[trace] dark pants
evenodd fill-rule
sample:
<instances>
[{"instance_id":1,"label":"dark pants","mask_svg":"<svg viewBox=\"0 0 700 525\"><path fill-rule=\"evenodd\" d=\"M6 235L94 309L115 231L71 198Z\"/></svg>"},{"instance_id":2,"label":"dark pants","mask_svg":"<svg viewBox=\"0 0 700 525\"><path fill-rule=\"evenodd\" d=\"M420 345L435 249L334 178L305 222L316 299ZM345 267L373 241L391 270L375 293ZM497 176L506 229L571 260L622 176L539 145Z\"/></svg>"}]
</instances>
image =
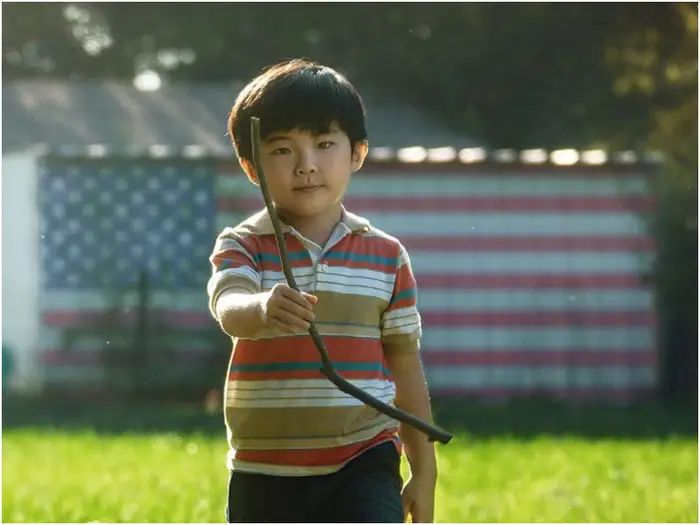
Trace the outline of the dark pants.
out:
<instances>
[{"instance_id":1,"label":"dark pants","mask_svg":"<svg viewBox=\"0 0 700 525\"><path fill-rule=\"evenodd\" d=\"M315 522L338 523L377 522L404 522L400 495L402 484L399 467L400 459L393 443L383 443L361 454L336 473L325 475L291 477L287 476L272 476L233 471L230 478L226 517L228 522Z\"/></svg>"}]
</instances>

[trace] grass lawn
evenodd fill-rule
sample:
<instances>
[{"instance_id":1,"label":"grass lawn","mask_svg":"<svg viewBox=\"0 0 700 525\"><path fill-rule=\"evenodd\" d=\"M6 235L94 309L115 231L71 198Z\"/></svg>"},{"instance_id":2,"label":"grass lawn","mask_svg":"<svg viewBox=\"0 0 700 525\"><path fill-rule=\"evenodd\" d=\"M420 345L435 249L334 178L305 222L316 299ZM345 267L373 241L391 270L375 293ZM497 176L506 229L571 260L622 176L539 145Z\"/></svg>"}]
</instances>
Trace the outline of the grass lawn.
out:
<instances>
[{"instance_id":1,"label":"grass lawn","mask_svg":"<svg viewBox=\"0 0 700 525\"><path fill-rule=\"evenodd\" d=\"M697 522L697 423L658 409L636 413L631 409L590 410L588 425L580 409L545 407L522 422L508 414L514 407L493 407L442 405L436 411L439 422L456 433L451 444L437 448L440 473L437 492L436 522ZM129 522L223 522L227 474L224 465L225 437L218 415L205 416L195 407L161 409L156 412L116 406L106 412L45 410L37 408L31 417L26 411L28 406L3 407L3 522L77 522L96 521ZM540 432L533 421L541 420Z\"/></svg>"}]
</instances>

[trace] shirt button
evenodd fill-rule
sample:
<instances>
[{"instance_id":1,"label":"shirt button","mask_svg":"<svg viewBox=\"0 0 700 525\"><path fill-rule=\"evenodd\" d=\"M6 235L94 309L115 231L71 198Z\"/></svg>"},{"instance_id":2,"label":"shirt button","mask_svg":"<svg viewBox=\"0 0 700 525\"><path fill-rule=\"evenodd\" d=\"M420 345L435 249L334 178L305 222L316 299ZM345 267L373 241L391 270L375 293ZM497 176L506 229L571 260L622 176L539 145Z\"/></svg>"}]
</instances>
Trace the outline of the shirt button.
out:
<instances>
[{"instance_id":1,"label":"shirt button","mask_svg":"<svg viewBox=\"0 0 700 525\"><path fill-rule=\"evenodd\" d=\"M319 265L318 269L322 272L327 272L328 270L328 265L325 263L323 263Z\"/></svg>"}]
</instances>

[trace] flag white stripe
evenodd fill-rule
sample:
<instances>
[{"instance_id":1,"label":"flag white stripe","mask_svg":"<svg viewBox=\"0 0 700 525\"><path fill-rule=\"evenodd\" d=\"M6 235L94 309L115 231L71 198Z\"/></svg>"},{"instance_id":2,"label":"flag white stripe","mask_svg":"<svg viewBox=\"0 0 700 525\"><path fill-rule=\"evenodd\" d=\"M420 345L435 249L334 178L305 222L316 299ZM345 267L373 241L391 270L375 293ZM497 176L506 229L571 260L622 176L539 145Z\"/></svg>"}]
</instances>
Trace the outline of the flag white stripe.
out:
<instances>
[{"instance_id":1,"label":"flag white stripe","mask_svg":"<svg viewBox=\"0 0 700 525\"><path fill-rule=\"evenodd\" d=\"M646 327L602 327L598 328L560 327L544 327L539 326L530 328L506 327L490 328L486 327L468 328L459 327L453 328L438 328L424 327L424 334L421 346L425 352L435 349L462 351L469 348L486 350L495 349L516 350L522 348L555 349L608 348L612 349L641 348L650 348L655 346L654 336L651 329Z\"/></svg>"},{"instance_id":2,"label":"flag white stripe","mask_svg":"<svg viewBox=\"0 0 700 525\"><path fill-rule=\"evenodd\" d=\"M442 235L500 235L504 236L567 235L587 235L594 236L604 232L608 235L631 236L639 236L647 233L647 227L640 215L633 213L622 213L606 212L584 213L577 212L567 213L543 212L511 213L478 212L472 213L448 212L407 212L367 212L363 215L371 221L374 226L398 236L435 235L437 231Z\"/></svg>"},{"instance_id":3,"label":"flag white stripe","mask_svg":"<svg viewBox=\"0 0 700 525\"><path fill-rule=\"evenodd\" d=\"M507 256L498 252L482 252L478 253L458 252L432 252L416 250L411 255L414 274L469 274L480 273L485 275L506 274L521 274L540 275L553 274L566 275L579 274L612 273L625 274L646 272L651 268L652 256L631 253L607 253L581 252L574 255L556 252L524 253L511 254Z\"/></svg>"},{"instance_id":4,"label":"flag white stripe","mask_svg":"<svg viewBox=\"0 0 700 525\"><path fill-rule=\"evenodd\" d=\"M636 195L649 193L649 182L646 176L626 176L623 181L618 176L610 177L596 172L594 176L526 177L520 175L494 174L473 175L438 173L432 174L428 172L403 179L404 183L397 185L397 177L374 172L365 177L361 174L353 178L347 195L387 197L418 196L424 197L439 196L453 197L458 196L509 196L526 198L532 196Z\"/></svg>"},{"instance_id":5,"label":"flag white stripe","mask_svg":"<svg viewBox=\"0 0 700 525\"><path fill-rule=\"evenodd\" d=\"M85 325L86 333L69 341L64 334L64 328L43 325L40 329L39 346L40 351L53 350L69 350L76 353L86 352L92 355L102 349L106 351L118 351L133 348L136 327L126 329L102 336L97 333L89 333L90 327ZM202 337L191 331L184 338L181 334L176 337L163 337L158 346L159 350L170 349L175 351L210 350L218 350L211 347L211 337ZM230 352L230 347L217 349L224 353Z\"/></svg>"},{"instance_id":6,"label":"flag white stripe","mask_svg":"<svg viewBox=\"0 0 700 525\"><path fill-rule=\"evenodd\" d=\"M654 369L648 366L631 368L614 366L600 367L571 366L573 367L549 366L526 367L522 366L431 366L425 371L430 388L529 387L549 387L553 388L576 387L594 387L651 386L655 384L656 376Z\"/></svg>"},{"instance_id":7,"label":"flag white stripe","mask_svg":"<svg viewBox=\"0 0 700 525\"><path fill-rule=\"evenodd\" d=\"M450 235L461 236L468 235L522 237L545 236L596 236L603 232L607 235L636 237L646 235L647 227L642 216L632 213L597 212L593 213L558 213L554 212L498 213L481 212L475 213L425 213L408 211L404 213L396 212L367 212L363 215L371 221L374 226L400 238L407 236L446 236ZM217 227L223 228L232 223L240 222L242 215L223 213L217 215Z\"/></svg>"},{"instance_id":8,"label":"flag white stripe","mask_svg":"<svg viewBox=\"0 0 700 525\"><path fill-rule=\"evenodd\" d=\"M478 289L472 290L433 289L419 289L418 300L418 308L420 312L433 311L462 312L507 311L517 309L525 309L532 311L563 309L568 311L593 310L608 311L612 310L649 309L653 307L653 293L648 290L614 290L596 289L574 290L482 290Z\"/></svg>"},{"instance_id":9,"label":"flag white stripe","mask_svg":"<svg viewBox=\"0 0 700 525\"><path fill-rule=\"evenodd\" d=\"M138 291L126 290L114 297L110 297L102 291L90 290L49 290L42 296L41 301L42 310L46 311L57 310L85 311L117 308L136 308L139 303ZM168 290L151 290L148 297L149 307L153 309L166 309L174 311L207 311L207 296L203 290L192 291Z\"/></svg>"}]
</instances>

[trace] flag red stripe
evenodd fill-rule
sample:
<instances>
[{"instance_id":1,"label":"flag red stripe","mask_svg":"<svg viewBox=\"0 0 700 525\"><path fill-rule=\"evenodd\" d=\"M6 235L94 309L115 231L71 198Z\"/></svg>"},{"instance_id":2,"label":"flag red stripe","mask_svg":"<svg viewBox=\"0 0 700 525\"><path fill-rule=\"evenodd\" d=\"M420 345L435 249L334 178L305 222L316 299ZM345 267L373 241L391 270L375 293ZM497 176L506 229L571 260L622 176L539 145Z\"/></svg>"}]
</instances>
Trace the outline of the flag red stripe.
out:
<instances>
[{"instance_id":1,"label":"flag red stripe","mask_svg":"<svg viewBox=\"0 0 700 525\"><path fill-rule=\"evenodd\" d=\"M78 351L67 349L53 349L43 351L40 356L40 360L48 365L94 366L103 364L105 352L110 351L109 347L104 348L84 349ZM174 361L178 362L187 363L207 361L221 361L225 364L228 360L228 354L222 356L220 348L212 349L211 348L182 350L168 349L166 353L165 349L160 348L150 359L159 359L170 362Z\"/></svg>"},{"instance_id":2,"label":"flag red stripe","mask_svg":"<svg viewBox=\"0 0 700 525\"><path fill-rule=\"evenodd\" d=\"M436 250L449 252L460 251L520 251L524 252L543 251L567 251L620 252L624 251L651 252L655 247L654 239L649 236L583 236L579 237L549 236L505 237L501 236L475 237L435 236L407 236L400 239L409 252L420 250Z\"/></svg>"},{"instance_id":3,"label":"flag red stripe","mask_svg":"<svg viewBox=\"0 0 700 525\"><path fill-rule=\"evenodd\" d=\"M109 326L113 324L119 326L124 325L133 327L137 321L137 312L133 311L115 313L90 310L79 311L75 310L52 310L43 312L42 317L43 323L48 326L67 327L79 325L93 325L96 330L101 325ZM197 328L216 325L209 312L199 311L189 311L185 312L158 310L151 310L148 314L148 322L152 327L162 325L170 327L191 328Z\"/></svg>"},{"instance_id":4,"label":"flag red stripe","mask_svg":"<svg viewBox=\"0 0 700 525\"><path fill-rule=\"evenodd\" d=\"M423 351L422 358L424 364L436 366L526 366L624 366L628 367L656 365L656 356L653 349L602 349L594 350L586 349L550 350L455 350L451 351L427 349Z\"/></svg>"},{"instance_id":5,"label":"flag red stripe","mask_svg":"<svg viewBox=\"0 0 700 525\"><path fill-rule=\"evenodd\" d=\"M618 288L637 288L646 285L638 274L551 274L533 275L519 274L487 275L483 274L442 274L417 274L416 279L419 291L424 288L471 289L490 289L503 288L507 289L520 288L565 288L580 289L603 288L607 289Z\"/></svg>"},{"instance_id":6,"label":"flag red stripe","mask_svg":"<svg viewBox=\"0 0 700 525\"><path fill-rule=\"evenodd\" d=\"M484 327L497 326L638 326L651 326L653 322L653 314L647 310L627 311L562 311L558 310L528 311L462 312L445 312L428 310L420 314L425 328L432 328L438 326L480 326Z\"/></svg>"},{"instance_id":7,"label":"flag red stripe","mask_svg":"<svg viewBox=\"0 0 700 525\"><path fill-rule=\"evenodd\" d=\"M498 398L521 397L539 396L556 397L572 399L598 399L622 401L630 401L653 396L655 389L649 386L639 387L608 387L592 386L590 387L559 387L555 388L539 387L528 388L516 387L476 387L472 388L464 387L438 387L429 389L432 397L453 397L466 398L470 397L485 398Z\"/></svg>"}]
</instances>

